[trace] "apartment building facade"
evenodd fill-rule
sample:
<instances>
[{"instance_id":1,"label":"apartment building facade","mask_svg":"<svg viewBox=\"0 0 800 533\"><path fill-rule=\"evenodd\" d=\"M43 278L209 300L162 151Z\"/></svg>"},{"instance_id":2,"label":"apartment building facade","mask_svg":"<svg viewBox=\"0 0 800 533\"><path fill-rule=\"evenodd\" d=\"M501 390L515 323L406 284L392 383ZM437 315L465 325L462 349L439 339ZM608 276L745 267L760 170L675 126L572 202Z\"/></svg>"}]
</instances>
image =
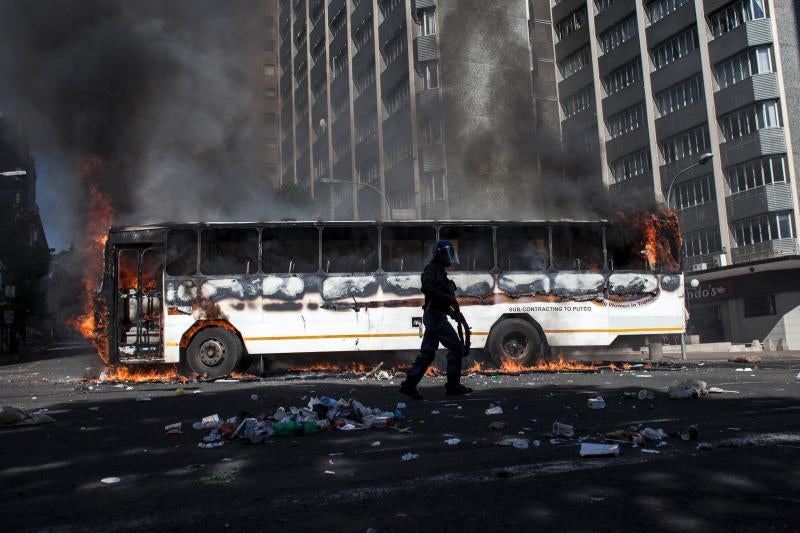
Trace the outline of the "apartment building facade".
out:
<instances>
[{"instance_id":1,"label":"apartment building facade","mask_svg":"<svg viewBox=\"0 0 800 533\"><path fill-rule=\"evenodd\" d=\"M798 53L798 3L780 0L556 0L551 6L562 132L566 152L583 154L596 160L602 180L612 192L636 192L663 202L674 179L669 202L678 213L685 242L685 269L709 285L689 295L695 324L710 339L740 342L780 337L776 331L795 329L793 345L800 347L800 295L795 288L798 220L798 157L800 153L800 117L795 109L800 95L800 57ZM765 285L749 278L769 268L771 283ZM708 152L714 157L704 165L694 165Z\"/></svg>"},{"instance_id":2,"label":"apartment building facade","mask_svg":"<svg viewBox=\"0 0 800 533\"><path fill-rule=\"evenodd\" d=\"M470 153L485 145L477 133L494 131L507 121L506 110L490 104L502 100L503 85L488 88L485 81L502 78L512 87L524 87L524 128L534 128L526 1L505 0L494 2L443 0L278 0L279 68L280 183L297 183L314 198L323 217L335 220L440 218L462 216L472 210L476 219L487 202L502 210L521 195L508 195L509 174L501 165L489 169L470 160ZM525 53L507 54L510 42ZM484 188L467 192L467 181Z\"/></svg>"}]
</instances>

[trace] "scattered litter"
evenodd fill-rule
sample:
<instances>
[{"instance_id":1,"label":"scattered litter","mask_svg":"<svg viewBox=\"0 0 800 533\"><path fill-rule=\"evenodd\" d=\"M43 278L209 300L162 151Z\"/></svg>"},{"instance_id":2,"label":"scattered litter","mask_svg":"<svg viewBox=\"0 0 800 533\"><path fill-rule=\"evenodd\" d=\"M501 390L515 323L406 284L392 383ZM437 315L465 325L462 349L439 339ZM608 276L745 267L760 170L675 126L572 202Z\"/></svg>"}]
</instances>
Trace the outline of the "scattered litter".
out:
<instances>
[{"instance_id":1,"label":"scattered litter","mask_svg":"<svg viewBox=\"0 0 800 533\"><path fill-rule=\"evenodd\" d=\"M579 453L581 457L597 456L618 456L620 452L619 444L611 444L589 443L584 442L581 445Z\"/></svg>"},{"instance_id":2,"label":"scattered litter","mask_svg":"<svg viewBox=\"0 0 800 533\"><path fill-rule=\"evenodd\" d=\"M329 453L328 456L331 457L335 457L342 456L345 454L342 452L335 452L333 453Z\"/></svg>"},{"instance_id":3,"label":"scattered litter","mask_svg":"<svg viewBox=\"0 0 800 533\"><path fill-rule=\"evenodd\" d=\"M174 391L174 395L177 396L183 396L185 393L185 391L181 386Z\"/></svg>"},{"instance_id":4,"label":"scattered litter","mask_svg":"<svg viewBox=\"0 0 800 533\"><path fill-rule=\"evenodd\" d=\"M489 429L500 430L504 429L506 428L508 424L504 422L500 421L493 421L488 425Z\"/></svg>"},{"instance_id":5,"label":"scattered litter","mask_svg":"<svg viewBox=\"0 0 800 533\"><path fill-rule=\"evenodd\" d=\"M493 406L488 409L485 410L485 414L488 415L499 415L503 414L503 410L502 407L498 406Z\"/></svg>"},{"instance_id":6,"label":"scattered litter","mask_svg":"<svg viewBox=\"0 0 800 533\"><path fill-rule=\"evenodd\" d=\"M601 395L596 396L598 397L592 398L587 399L587 406L591 409L597 410L606 408L606 403L604 399Z\"/></svg>"},{"instance_id":7,"label":"scattered litter","mask_svg":"<svg viewBox=\"0 0 800 533\"><path fill-rule=\"evenodd\" d=\"M0 426L35 425L54 422L53 418L46 414L47 409L40 409L33 412L29 412L10 406L2 406L0 409Z\"/></svg>"},{"instance_id":8,"label":"scattered litter","mask_svg":"<svg viewBox=\"0 0 800 533\"><path fill-rule=\"evenodd\" d=\"M696 449L701 451L706 450L710 450L714 447L713 446L710 442L701 442L697 444Z\"/></svg>"},{"instance_id":9,"label":"scattered litter","mask_svg":"<svg viewBox=\"0 0 800 533\"><path fill-rule=\"evenodd\" d=\"M409 452L402 455L401 458L402 461L409 461L417 459L419 456L418 454L414 454L414 453Z\"/></svg>"},{"instance_id":10,"label":"scattered litter","mask_svg":"<svg viewBox=\"0 0 800 533\"><path fill-rule=\"evenodd\" d=\"M736 368L735 371L738 372L752 372L753 370L752 368L748 367L746 368Z\"/></svg>"},{"instance_id":11,"label":"scattered litter","mask_svg":"<svg viewBox=\"0 0 800 533\"><path fill-rule=\"evenodd\" d=\"M540 447L541 443L541 441L539 440L534 440L530 442L533 447Z\"/></svg>"},{"instance_id":12,"label":"scattered litter","mask_svg":"<svg viewBox=\"0 0 800 533\"><path fill-rule=\"evenodd\" d=\"M650 374L638 374L634 376L638 378L649 378L654 377Z\"/></svg>"},{"instance_id":13,"label":"scattered litter","mask_svg":"<svg viewBox=\"0 0 800 533\"><path fill-rule=\"evenodd\" d=\"M90 407L89 410L92 411L98 411L100 408L96 406L94 407Z\"/></svg>"},{"instance_id":14,"label":"scattered litter","mask_svg":"<svg viewBox=\"0 0 800 533\"><path fill-rule=\"evenodd\" d=\"M326 470L325 469L324 474L329 475L335 475L335 472L330 470Z\"/></svg>"},{"instance_id":15,"label":"scattered litter","mask_svg":"<svg viewBox=\"0 0 800 533\"><path fill-rule=\"evenodd\" d=\"M218 414L213 414L202 418L201 423L202 428L216 428L220 426L221 422L220 418Z\"/></svg>"},{"instance_id":16,"label":"scattered litter","mask_svg":"<svg viewBox=\"0 0 800 533\"><path fill-rule=\"evenodd\" d=\"M657 443L657 447L665 447L667 446L667 442L663 440Z\"/></svg>"},{"instance_id":17,"label":"scattered litter","mask_svg":"<svg viewBox=\"0 0 800 533\"><path fill-rule=\"evenodd\" d=\"M662 429L646 428L640 431L641 436L646 440L660 440L664 439L668 437L667 433Z\"/></svg>"},{"instance_id":18,"label":"scattered litter","mask_svg":"<svg viewBox=\"0 0 800 533\"><path fill-rule=\"evenodd\" d=\"M761 363L761 357L756 355L741 355L729 360L729 362L740 363L744 363L756 365Z\"/></svg>"},{"instance_id":19,"label":"scattered litter","mask_svg":"<svg viewBox=\"0 0 800 533\"><path fill-rule=\"evenodd\" d=\"M683 441L693 441L697 440L698 436L698 429L695 425L691 425L680 433L680 436Z\"/></svg>"},{"instance_id":20,"label":"scattered litter","mask_svg":"<svg viewBox=\"0 0 800 533\"><path fill-rule=\"evenodd\" d=\"M558 422L554 422L552 429L552 434L558 436L573 437L575 433L573 426L565 424Z\"/></svg>"},{"instance_id":21,"label":"scattered litter","mask_svg":"<svg viewBox=\"0 0 800 533\"><path fill-rule=\"evenodd\" d=\"M259 398L258 394L251 394L250 399L254 401L257 401Z\"/></svg>"},{"instance_id":22,"label":"scattered litter","mask_svg":"<svg viewBox=\"0 0 800 533\"><path fill-rule=\"evenodd\" d=\"M150 401L153 399L149 396L145 395L140 395L136 397L136 401L139 402L143 402Z\"/></svg>"},{"instance_id":23,"label":"scattered litter","mask_svg":"<svg viewBox=\"0 0 800 533\"><path fill-rule=\"evenodd\" d=\"M182 427L182 422L175 422L177 423L170 424L165 426L164 429L165 431L169 431L173 429L178 429L179 431Z\"/></svg>"},{"instance_id":24,"label":"scattered litter","mask_svg":"<svg viewBox=\"0 0 800 533\"><path fill-rule=\"evenodd\" d=\"M134 390L134 387L132 386L126 386L125 389L126 391L130 391Z\"/></svg>"},{"instance_id":25,"label":"scattered litter","mask_svg":"<svg viewBox=\"0 0 800 533\"><path fill-rule=\"evenodd\" d=\"M717 387L711 387L708 389L708 393L712 393L717 394L725 393L740 394L740 392L739 391L731 390L727 390Z\"/></svg>"},{"instance_id":26,"label":"scattered litter","mask_svg":"<svg viewBox=\"0 0 800 533\"><path fill-rule=\"evenodd\" d=\"M431 413L433 415L439 415L440 413L440 411L436 410L432 410Z\"/></svg>"},{"instance_id":27,"label":"scattered litter","mask_svg":"<svg viewBox=\"0 0 800 533\"><path fill-rule=\"evenodd\" d=\"M643 389L638 392L637 396L639 400L652 400L656 397L653 391L645 389Z\"/></svg>"},{"instance_id":28,"label":"scattered litter","mask_svg":"<svg viewBox=\"0 0 800 533\"><path fill-rule=\"evenodd\" d=\"M112 477L107 477L100 479L101 483L108 484L113 484L118 483L122 480L118 477L110 476Z\"/></svg>"},{"instance_id":29,"label":"scattered litter","mask_svg":"<svg viewBox=\"0 0 800 533\"><path fill-rule=\"evenodd\" d=\"M239 379L225 378L222 378L214 380L214 382L221 383L237 383L241 381Z\"/></svg>"},{"instance_id":30,"label":"scattered litter","mask_svg":"<svg viewBox=\"0 0 800 533\"><path fill-rule=\"evenodd\" d=\"M456 445L460 444L461 440L458 438L453 437L445 440L445 444L452 446L456 446Z\"/></svg>"},{"instance_id":31,"label":"scattered litter","mask_svg":"<svg viewBox=\"0 0 800 533\"><path fill-rule=\"evenodd\" d=\"M168 431L167 429L166 434L171 435L178 435L183 434L183 431L180 429L174 428L169 430Z\"/></svg>"},{"instance_id":32,"label":"scattered litter","mask_svg":"<svg viewBox=\"0 0 800 533\"><path fill-rule=\"evenodd\" d=\"M375 441L370 444L371 447L380 447L381 445L381 441Z\"/></svg>"},{"instance_id":33,"label":"scattered litter","mask_svg":"<svg viewBox=\"0 0 800 533\"><path fill-rule=\"evenodd\" d=\"M398 402L396 406L396 409L403 409L407 408L407 404L404 402Z\"/></svg>"},{"instance_id":34,"label":"scattered litter","mask_svg":"<svg viewBox=\"0 0 800 533\"><path fill-rule=\"evenodd\" d=\"M685 380L677 385L670 387L668 390L670 398L675 399L680 399L699 398L705 396L709 393L708 386L705 381L697 380Z\"/></svg>"},{"instance_id":35,"label":"scattered litter","mask_svg":"<svg viewBox=\"0 0 800 533\"><path fill-rule=\"evenodd\" d=\"M507 437L497 442L497 445L502 446L509 446L513 447L517 449L528 449L530 445L530 441L527 439L511 437Z\"/></svg>"},{"instance_id":36,"label":"scattered litter","mask_svg":"<svg viewBox=\"0 0 800 533\"><path fill-rule=\"evenodd\" d=\"M657 450L653 449L643 448L641 448L641 452L643 453L654 454L660 454L661 452Z\"/></svg>"}]
</instances>

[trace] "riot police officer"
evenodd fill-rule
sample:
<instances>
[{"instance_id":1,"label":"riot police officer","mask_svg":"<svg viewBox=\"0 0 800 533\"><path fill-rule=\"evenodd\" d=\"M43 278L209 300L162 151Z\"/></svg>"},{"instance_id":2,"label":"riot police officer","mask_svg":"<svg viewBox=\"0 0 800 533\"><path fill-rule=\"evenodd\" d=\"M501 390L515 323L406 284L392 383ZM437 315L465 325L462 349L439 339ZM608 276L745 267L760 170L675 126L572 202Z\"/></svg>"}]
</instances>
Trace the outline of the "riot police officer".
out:
<instances>
[{"instance_id":1,"label":"riot police officer","mask_svg":"<svg viewBox=\"0 0 800 533\"><path fill-rule=\"evenodd\" d=\"M466 354L465 346L448 320L448 316L457 320L461 317L458 303L455 296L455 285L447 276L446 268L459 263L456 249L450 241L440 239L434 247L432 260L427 264L422 275L422 288L425 298L423 321L425 331L421 346L420 353L407 373L407 377L401 384L400 392L415 399L423 399L416 387L435 357L435 352L440 343L448 349L447 360L447 382L445 386L447 395L461 395L471 393L472 389L460 384L462 359Z\"/></svg>"}]
</instances>

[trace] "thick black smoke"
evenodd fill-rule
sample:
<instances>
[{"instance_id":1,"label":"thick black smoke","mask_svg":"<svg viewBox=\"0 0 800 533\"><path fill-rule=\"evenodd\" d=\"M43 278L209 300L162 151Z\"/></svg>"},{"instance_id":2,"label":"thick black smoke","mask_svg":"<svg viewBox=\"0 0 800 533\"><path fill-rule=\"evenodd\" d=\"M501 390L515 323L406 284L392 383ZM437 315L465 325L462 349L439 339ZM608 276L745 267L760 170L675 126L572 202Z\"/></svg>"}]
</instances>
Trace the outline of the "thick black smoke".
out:
<instances>
[{"instance_id":1,"label":"thick black smoke","mask_svg":"<svg viewBox=\"0 0 800 533\"><path fill-rule=\"evenodd\" d=\"M64 193L62 209L69 213L77 241L85 215L86 182L75 172L77 159L96 155L105 161L107 169L97 186L110 196L119 223L138 223L171 220L197 220L271 218L271 185L265 178L263 117L257 116L255 87L249 83L256 68L247 49L247 18L260 16L256 0L194 0L190 2L175 0L57 0L53 1L5 0L0 4L0 26L2 95L7 107L25 119L34 153L56 163L52 169Z\"/></svg>"}]
</instances>

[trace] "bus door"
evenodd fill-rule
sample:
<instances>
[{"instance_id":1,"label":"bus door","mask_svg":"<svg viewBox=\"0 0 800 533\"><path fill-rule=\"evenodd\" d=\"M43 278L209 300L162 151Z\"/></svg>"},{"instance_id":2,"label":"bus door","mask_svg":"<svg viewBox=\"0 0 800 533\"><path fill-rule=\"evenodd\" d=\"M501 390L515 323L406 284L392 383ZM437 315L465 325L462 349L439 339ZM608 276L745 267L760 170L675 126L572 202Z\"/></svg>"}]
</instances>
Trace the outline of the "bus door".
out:
<instances>
[{"instance_id":1,"label":"bus door","mask_svg":"<svg viewBox=\"0 0 800 533\"><path fill-rule=\"evenodd\" d=\"M155 360L163 358L163 350L161 334L162 321L163 249L159 246L121 247L117 248L116 305L117 311L116 330L117 354L121 362L129 362L133 360Z\"/></svg>"}]
</instances>

